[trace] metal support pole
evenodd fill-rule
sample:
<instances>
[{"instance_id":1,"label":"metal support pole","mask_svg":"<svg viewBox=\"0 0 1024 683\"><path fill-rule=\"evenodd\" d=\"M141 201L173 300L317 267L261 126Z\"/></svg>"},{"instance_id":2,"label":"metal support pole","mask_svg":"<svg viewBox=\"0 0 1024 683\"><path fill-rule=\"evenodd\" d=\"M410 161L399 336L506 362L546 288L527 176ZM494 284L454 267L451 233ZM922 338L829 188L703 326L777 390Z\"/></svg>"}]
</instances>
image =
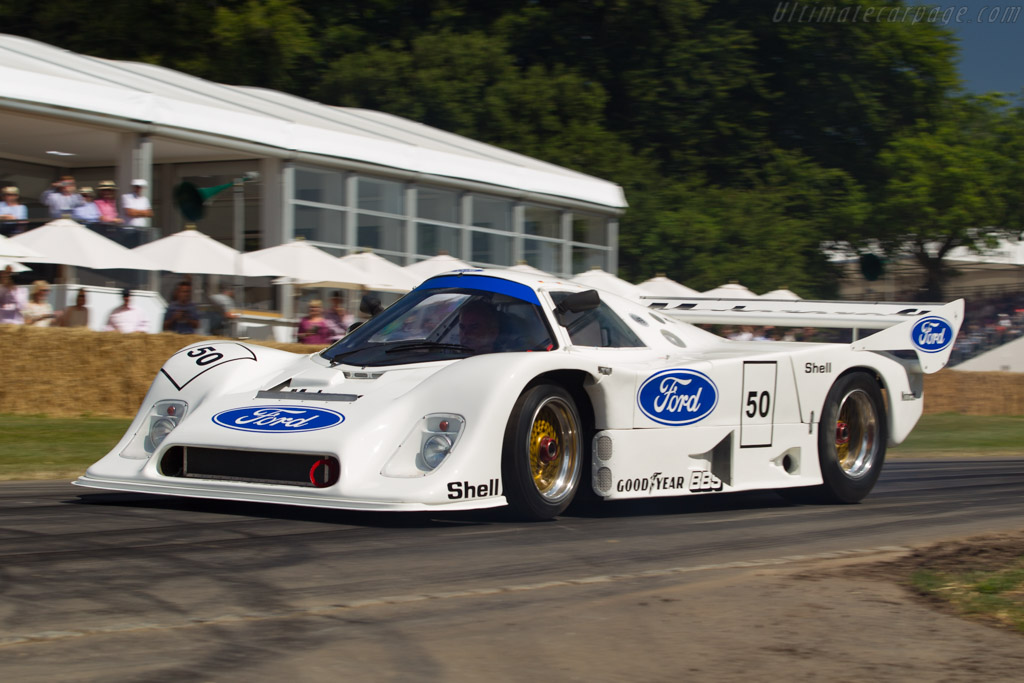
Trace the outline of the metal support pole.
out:
<instances>
[{"instance_id":1,"label":"metal support pole","mask_svg":"<svg viewBox=\"0 0 1024 683\"><path fill-rule=\"evenodd\" d=\"M236 259L235 278L234 282L236 301L236 307L240 309L244 308L244 280L241 274L241 255L244 251L244 189L245 177L239 177L234 180L233 194L234 202L233 233L234 247L238 253Z\"/></svg>"}]
</instances>

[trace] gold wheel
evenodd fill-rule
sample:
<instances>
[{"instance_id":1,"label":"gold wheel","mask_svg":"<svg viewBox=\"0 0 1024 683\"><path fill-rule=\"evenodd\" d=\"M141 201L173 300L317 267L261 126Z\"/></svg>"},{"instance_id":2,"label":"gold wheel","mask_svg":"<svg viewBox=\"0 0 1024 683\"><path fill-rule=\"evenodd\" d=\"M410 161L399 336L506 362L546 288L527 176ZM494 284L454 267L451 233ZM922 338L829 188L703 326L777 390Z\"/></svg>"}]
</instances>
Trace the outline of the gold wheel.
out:
<instances>
[{"instance_id":1,"label":"gold wheel","mask_svg":"<svg viewBox=\"0 0 1024 683\"><path fill-rule=\"evenodd\" d=\"M846 475L855 478L862 476L870 469L874 461L878 445L879 432L877 411L869 395L863 389L854 389L845 395L840 403L835 424L835 448L838 465Z\"/></svg>"},{"instance_id":2,"label":"gold wheel","mask_svg":"<svg viewBox=\"0 0 1024 683\"><path fill-rule=\"evenodd\" d=\"M534 413L528 442L530 471L535 489L547 501L556 504L574 491L576 475L580 466L581 452L579 440L580 436L574 410L561 397L551 396L542 401Z\"/></svg>"}]
</instances>

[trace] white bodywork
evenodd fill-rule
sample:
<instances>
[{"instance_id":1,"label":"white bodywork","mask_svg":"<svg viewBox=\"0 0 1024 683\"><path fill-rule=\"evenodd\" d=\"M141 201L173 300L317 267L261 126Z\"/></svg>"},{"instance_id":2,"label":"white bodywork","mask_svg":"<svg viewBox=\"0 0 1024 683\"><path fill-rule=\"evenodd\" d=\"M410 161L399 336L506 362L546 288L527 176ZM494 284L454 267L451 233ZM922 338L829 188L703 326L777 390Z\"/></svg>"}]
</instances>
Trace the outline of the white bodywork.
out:
<instances>
[{"instance_id":1,"label":"white bodywork","mask_svg":"<svg viewBox=\"0 0 1024 683\"><path fill-rule=\"evenodd\" d=\"M137 416L120 442L74 483L84 486L135 492L348 509L395 510L477 509L504 505L501 458L506 426L519 395L540 378L578 390L581 414L592 415L592 466L581 481L607 500L809 486L823 482L817 454L818 424L827 392L840 376L855 367L876 376L886 393L889 443L900 443L922 414L922 374L944 366L963 317L963 301L940 306L823 302L729 302L701 299L650 299L640 305L602 292L601 299L643 344L619 348L577 345L559 322L551 293L585 291L576 284L504 270L444 274L421 285L421 289L457 279L468 288L486 280L491 286L529 288L554 336L550 350L502 353L378 366L334 364L318 353L299 355L231 341L202 342L185 348L169 359L154 381ZM244 458L250 453L297 454L327 458L338 466L324 487L240 478L168 475L171 453L213 448ZM850 344L728 341L679 320L688 316L700 322L886 328ZM412 465L432 415L464 424L449 454L435 470L424 473ZM148 446L150 427L169 406L177 406L179 422L155 448ZM896 357L898 350L913 350L917 355Z\"/></svg>"}]
</instances>

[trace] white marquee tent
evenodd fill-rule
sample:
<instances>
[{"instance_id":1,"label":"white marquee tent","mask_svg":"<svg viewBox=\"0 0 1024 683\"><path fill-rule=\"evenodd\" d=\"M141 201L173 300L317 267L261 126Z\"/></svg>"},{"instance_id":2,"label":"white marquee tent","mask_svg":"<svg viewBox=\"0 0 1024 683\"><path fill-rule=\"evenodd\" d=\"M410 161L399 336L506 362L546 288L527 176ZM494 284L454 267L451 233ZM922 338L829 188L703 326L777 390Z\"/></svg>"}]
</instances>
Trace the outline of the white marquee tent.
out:
<instances>
[{"instance_id":1,"label":"white marquee tent","mask_svg":"<svg viewBox=\"0 0 1024 683\"><path fill-rule=\"evenodd\" d=\"M616 209L627 206L622 188L613 183L383 112L331 106L263 88L220 84L151 64L94 58L23 37L0 34L0 111L7 116L0 140L4 153L15 158L38 158L42 136L51 150L73 149L77 161L106 160L117 143L116 133L105 128L145 134L158 141L165 159L194 145L215 144L256 155L290 159L344 159L381 168L400 169L411 175L465 180L541 195L556 196ZM58 126L44 118L51 113L59 120L91 126L85 136L77 126Z\"/></svg>"}]
</instances>

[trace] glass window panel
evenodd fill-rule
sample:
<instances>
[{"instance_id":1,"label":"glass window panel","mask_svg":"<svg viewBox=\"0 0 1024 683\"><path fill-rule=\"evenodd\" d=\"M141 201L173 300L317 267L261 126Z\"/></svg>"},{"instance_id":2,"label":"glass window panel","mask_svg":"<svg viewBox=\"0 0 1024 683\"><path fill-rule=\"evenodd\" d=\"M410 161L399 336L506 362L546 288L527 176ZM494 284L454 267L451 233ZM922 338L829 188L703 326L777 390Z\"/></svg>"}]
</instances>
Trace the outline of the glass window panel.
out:
<instances>
[{"instance_id":1,"label":"glass window panel","mask_svg":"<svg viewBox=\"0 0 1024 683\"><path fill-rule=\"evenodd\" d=\"M294 205L294 235L310 241L316 241L334 244L344 244L345 211L298 205Z\"/></svg>"},{"instance_id":2,"label":"glass window panel","mask_svg":"<svg viewBox=\"0 0 1024 683\"><path fill-rule=\"evenodd\" d=\"M572 254L572 271L576 274L584 272L594 267L598 267L604 270L608 271L608 262L609 252L605 250L574 246Z\"/></svg>"},{"instance_id":3,"label":"glass window panel","mask_svg":"<svg viewBox=\"0 0 1024 683\"><path fill-rule=\"evenodd\" d=\"M296 168L294 176L295 190L295 199L342 206L345 205L345 177L343 173L326 171L310 168Z\"/></svg>"},{"instance_id":4,"label":"glass window panel","mask_svg":"<svg viewBox=\"0 0 1024 683\"><path fill-rule=\"evenodd\" d=\"M561 273L561 254L562 244L528 239L523 239L524 259L529 265L549 273Z\"/></svg>"},{"instance_id":5,"label":"glass window panel","mask_svg":"<svg viewBox=\"0 0 1024 683\"><path fill-rule=\"evenodd\" d=\"M473 196L473 226L504 230L511 230L512 224L512 202L510 201L478 196Z\"/></svg>"},{"instance_id":6,"label":"glass window panel","mask_svg":"<svg viewBox=\"0 0 1024 683\"><path fill-rule=\"evenodd\" d=\"M456 192L427 187L417 187L417 217L453 223L459 222L459 196Z\"/></svg>"},{"instance_id":7,"label":"glass window panel","mask_svg":"<svg viewBox=\"0 0 1024 683\"><path fill-rule=\"evenodd\" d=\"M607 219L597 216L582 214L573 214L573 241L608 246L608 238Z\"/></svg>"},{"instance_id":8,"label":"glass window panel","mask_svg":"<svg viewBox=\"0 0 1024 683\"><path fill-rule=\"evenodd\" d=\"M536 206L526 205L525 210L525 217L524 230L525 234L556 238L561 238L560 214L558 210Z\"/></svg>"},{"instance_id":9,"label":"glass window panel","mask_svg":"<svg viewBox=\"0 0 1024 683\"><path fill-rule=\"evenodd\" d=\"M398 182L382 180L372 178L360 177L358 181L358 208L374 211L396 214L404 214L404 185Z\"/></svg>"},{"instance_id":10,"label":"glass window panel","mask_svg":"<svg viewBox=\"0 0 1024 683\"><path fill-rule=\"evenodd\" d=\"M561 321L569 333L571 341L576 345L609 348L644 347L643 343L632 330L603 300L596 309L575 313L566 313L561 316ZM556 304L564 300L570 294L566 292L554 292L552 297Z\"/></svg>"},{"instance_id":11,"label":"glass window panel","mask_svg":"<svg viewBox=\"0 0 1024 683\"><path fill-rule=\"evenodd\" d=\"M393 251L404 251L404 229L405 223L404 219L387 218L363 214L359 214L358 221L357 242L359 247L365 247Z\"/></svg>"},{"instance_id":12,"label":"glass window panel","mask_svg":"<svg viewBox=\"0 0 1024 683\"><path fill-rule=\"evenodd\" d=\"M459 259L461 251L461 240L462 230L457 228L426 223L417 223L417 245L416 250L418 254L432 256L445 252Z\"/></svg>"},{"instance_id":13,"label":"glass window panel","mask_svg":"<svg viewBox=\"0 0 1024 683\"><path fill-rule=\"evenodd\" d=\"M494 265L505 266L512 265L512 237L481 232L473 232L472 237L472 254L470 260Z\"/></svg>"}]
</instances>

